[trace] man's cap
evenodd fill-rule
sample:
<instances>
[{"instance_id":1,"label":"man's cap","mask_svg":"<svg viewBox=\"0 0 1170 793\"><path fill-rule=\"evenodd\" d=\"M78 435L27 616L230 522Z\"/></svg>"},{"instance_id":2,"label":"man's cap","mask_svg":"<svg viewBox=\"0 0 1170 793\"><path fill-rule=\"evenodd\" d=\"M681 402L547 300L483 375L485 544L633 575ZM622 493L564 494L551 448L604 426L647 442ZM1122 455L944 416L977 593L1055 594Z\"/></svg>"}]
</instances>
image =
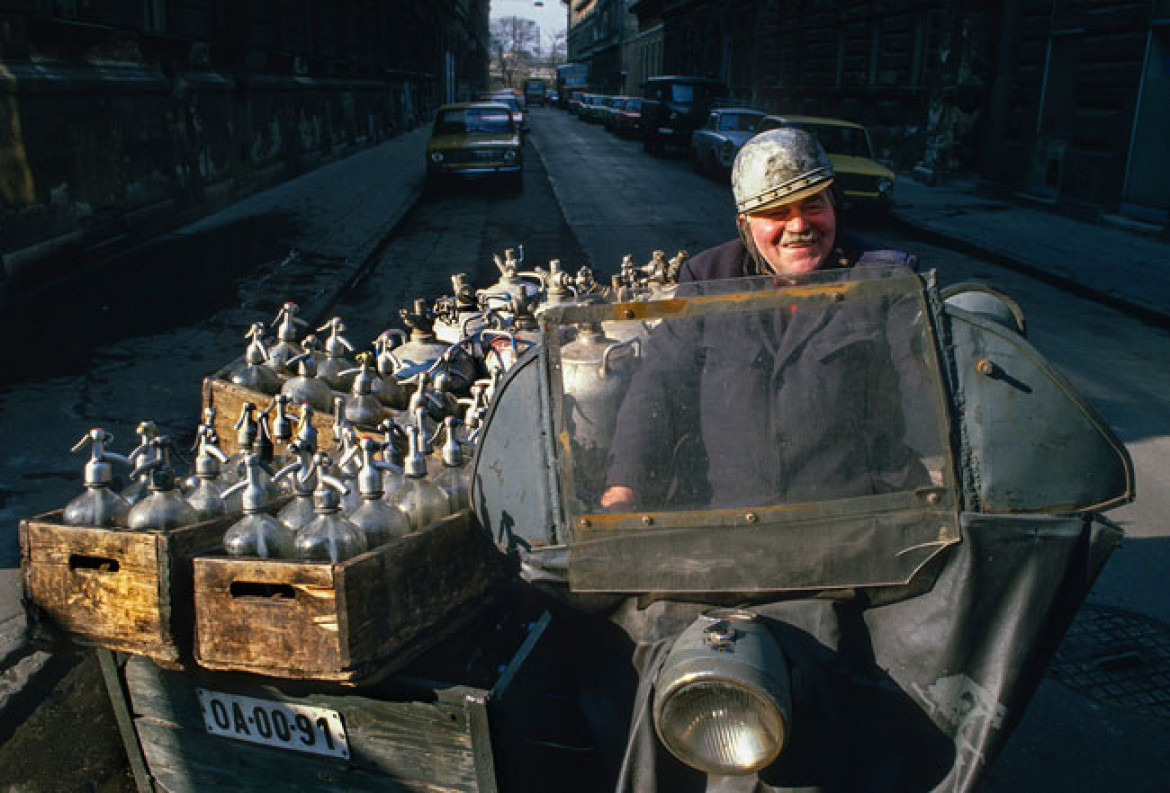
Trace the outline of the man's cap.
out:
<instances>
[{"instance_id":1,"label":"man's cap","mask_svg":"<svg viewBox=\"0 0 1170 793\"><path fill-rule=\"evenodd\" d=\"M796 201L829 187L835 176L831 161L814 134L798 128L785 127L763 132L750 139L740 150L734 162L731 180L738 213L753 213Z\"/></svg>"}]
</instances>

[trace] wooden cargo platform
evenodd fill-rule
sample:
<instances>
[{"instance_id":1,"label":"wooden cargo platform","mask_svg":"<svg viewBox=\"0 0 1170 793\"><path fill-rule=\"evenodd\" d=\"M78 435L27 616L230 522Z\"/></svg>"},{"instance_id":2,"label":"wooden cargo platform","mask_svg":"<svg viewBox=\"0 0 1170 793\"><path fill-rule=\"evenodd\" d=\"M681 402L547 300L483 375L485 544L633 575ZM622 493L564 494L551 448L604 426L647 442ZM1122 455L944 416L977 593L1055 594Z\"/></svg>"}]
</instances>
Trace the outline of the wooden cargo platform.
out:
<instances>
[{"instance_id":1,"label":"wooden cargo platform","mask_svg":"<svg viewBox=\"0 0 1170 793\"><path fill-rule=\"evenodd\" d=\"M533 777L531 732L537 727L552 671L547 649L551 615L546 611L527 616L506 605L492 612L491 619L473 625L432 650L406 670L371 687L354 688L319 682L280 680L194 669L169 672L144 659L101 652L103 670L140 792L145 793L190 793L286 790L308 793L496 793L503 790L552 790ZM345 753L329 757L309 752L294 727L291 740L259 743L240 736L258 727L256 708L270 712L283 708L315 709L328 715ZM226 735L208 726L207 701L242 704L238 733Z\"/></svg>"}]
</instances>

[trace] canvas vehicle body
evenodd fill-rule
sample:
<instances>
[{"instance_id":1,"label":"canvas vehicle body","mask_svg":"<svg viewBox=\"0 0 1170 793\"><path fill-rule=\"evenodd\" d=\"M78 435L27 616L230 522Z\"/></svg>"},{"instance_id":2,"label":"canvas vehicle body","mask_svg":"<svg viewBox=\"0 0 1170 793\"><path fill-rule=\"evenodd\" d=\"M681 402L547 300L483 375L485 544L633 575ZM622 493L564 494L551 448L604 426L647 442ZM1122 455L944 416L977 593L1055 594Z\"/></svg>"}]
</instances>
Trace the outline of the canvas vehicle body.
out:
<instances>
[{"instance_id":1,"label":"canvas vehicle body","mask_svg":"<svg viewBox=\"0 0 1170 793\"><path fill-rule=\"evenodd\" d=\"M778 290L770 278L679 285L669 299L548 309L542 320L543 345L512 368L492 407L475 465L473 502L481 523L501 549L518 558L526 581L570 606L586 691L614 693L598 736L621 734L628 740L609 768L616 791L706 791L707 774L756 776L759 790L972 791L1004 744L1077 607L1121 534L1097 514L1133 498L1133 467L1122 444L1024 338L1004 298L968 301L962 288L944 302L930 279L900 268L855 268ZM603 509L604 494L616 481L640 491L634 504ZM592 642L616 625L627 644Z\"/></svg>"}]
</instances>

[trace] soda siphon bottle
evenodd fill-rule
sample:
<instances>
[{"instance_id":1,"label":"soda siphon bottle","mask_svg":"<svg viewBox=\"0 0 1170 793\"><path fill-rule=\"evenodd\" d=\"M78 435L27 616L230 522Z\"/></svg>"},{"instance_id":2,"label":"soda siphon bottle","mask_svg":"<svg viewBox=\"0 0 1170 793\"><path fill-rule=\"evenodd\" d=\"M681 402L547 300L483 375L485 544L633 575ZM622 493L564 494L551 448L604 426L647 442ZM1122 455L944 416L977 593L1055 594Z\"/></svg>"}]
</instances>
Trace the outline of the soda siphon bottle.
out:
<instances>
[{"instance_id":1,"label":"soda siphon bottle","mask_svg":"<svg viewBox=\"0 0 1170 793\"><path fill-rule=\"evenodd\" d=\"M244 362L230 373L229 379L232 383L269 395L276 394L280 389L280 381L274 369L267 364L269 356L263 341L264 327L263 323L257 322L252 324L245 337L250 340L244 355Z\"/></svg>"},{"instance_id":2,"label":"soda siphon bottle","mask_svg":"<svg viewBox=\"0 0 1170 793\"><path fill-rule=\"evenodd\" d=\"M154 459L157 453L153 442L158 436L157 427L153 421L146 420L139 423L135 431L139 439L139 445L126 456L133 469L147 471L143 466L148 462ZM131 482L121 491L121 495L133 506L149 494L148 477L146 473L136 475L133 471L130 475Z\"/></svg>"},{"instance_id":3,"label":"soda siphon bottle","mask_svg":"<svg viewBox=\"0 0 1170 793\"><path fill-rule=\"evenodd\" d=\"M432 479L442 472L444 467L441 459L435 455L433 443L436 435L429 432L427 420L427 410L420 406L413 411L415 426L418 430L418 437L419 451L423 458L426 468L426 475Z\"/></svg>"},{"instance_id":4,"label":"soda siphon bottle","mask_svg":"<svg viewBox=\"0 0 1170 793\"><path fill-rule=\"evenodd\" d=\"M344 418L352 424L365 429L375 429L381 421L385 412L382 401L378 398L377 393L382 387L382 383L371 363L371 356L367 351L356 356L360 366L342 373L353 377L350 395L344 402Z\"/></svg>"},{"instance_id":5,"label":"soda siphon bottle","mask_svg":"<svg viewBox=\"0 0 1170 793\"><path fill-rule=\"evenodd\" d=\"M367 551L366 537L352 522L342 515L340 508L341 496L347 488L343 482L327 474L318 473L318 487L312 495L316 518L297 533L295 540L295 556L306 561L340 562ZM315 457L315 464L320 471L332 467L332 461L326 453L318 453Z\"/></svg>"},{"instance_id":6,"label":"soda siphon bottle","mask_svg":"<svg viewBox=\"0 0 1170 793\"><path fill-rule=\"evenodd\" d=\"M407 406L409 395L397 377L397 373L403 366L393 351L395 347L405 342L405 333L397 328L382 332L374 342L376 357L376 368L381 381L381 388L375 392L380 401L388 407L399 410Z\"/></svg>"},{"instance_id":7,"label":"soda siphon bottle","mask_svg":"<svg viewBox=\"0 0 1170 793\"><path fill-rule=\"evenodd\" d=\"M174 446L169 436L161 435L151 440L151 444L156 453L155 457L141 465L135 471L135 476L147 473L149 477L149 493L130 509L127 521L129 528L136 530L167 530L199 522L195 509L181 496L169 455Z\"/></svg>"},{"instance_id":8,"label":"soda siphon bottle","mask_svg":"<svg viewBox=\"0 0 1170 793\"><path fill-rule=\"evenodd\" d=\"M324 357L319 361L317 376L324 381L332 390L345 391L351 388L352 376L345 373L355 368L355 363L347 356L355 350L352 345L341 333L346 329L341 318L334 316L324 326L318 328L318 332L330 331L324 342Z\"/></svg>"},{"instance_id":9,"label":"soda siphon bottle","mask_svg":"<svg viewBox=\"0 0 1170 793\"><path fill-rule=\"evenodd\" d=\"M426 478L426 463L419 449L419 432L417 426L408 426L406 430L409 441L409 452L406 458L404 472L406 479L402 486L388 497L389 503L406 513L410 520L412 531L417 531L433 522L448 516L451 512L449 499L446 493L437 485Z\"/></svg>"},{"instance_id":10,"label":"soda siphon bottle","mask_svg":"<svg viewBox=\"0 0 1170 793\"><path fill-rule=\"evenodd\" d=\"M446 437L441 452L441 458L444 468L434 479L434 483L441 487L448 497L452 514L470 507L470 485L468 473L465 469L462 445L458 437L456 426L458 419L448 416L444 423Z\"/></svg>"},{"instance_id":11,"label":"soda siphon bottle","mask_svg":"<svg viewBox=\"0 0 1170 793\"><path fill-rule=\"evenodd\" d=\"M273 478L278 483L287 478L291 484L293 499L277 514L277 518L291 531L296 532L314 519L315 515L312 498L318 483L318 472L315 460L316 447L298 440L290 443L289 450L298 458L294 462L277 472Z\"/></svg>"},{"instance_id":12,"label":"soda siphon bottle","mask_svg":"<svg viewBox=\"0 0 1170 793\"><path fill-rule=\"evenodd\" d=\"M391 466L383 470L383 488L386 494L386 501L406 482L403 472L405 458L402 449L406 442L406 437L401 428L396 425L392 419L385 419L379 427L383 434L382 455L384 460Z\"/></svg>"},{"instance_id":13,"label":"soda siphon bottle","mask_svg":"<svg viewBox=\"0 0 1170 793\"><path fill-rule=\"evenodd\" d=\"M268 349L267 365L279 375L289 374L288 360L304 352L304 348L297 342L301 335L298 326L307 326L306 322L296 317L299 308L296 303L286 302L280 308L272 324L277 330L277 342Z\"/></svg>"},{"instance_id":14,"label":"soda siphon bottle","mask_svg":"<svg viewBox=\"0 0 1170 793\"><path fill-rule=\"evenodd\" d=\"M93 428L70 449L74 454L90 444L90 459L84 468L84 481L85 491L67 504L63 511L62 522L69 525L82 525L102 527L125 527L131 506L127 500L110 488L112 473L111 460L129 465L129 459L106 450L106 446L112 443L114 439L112 434L101 428Z\"/></svg>"},{"instance_id":15,"label":"soda siphon bottle","mask_svg":"<svg viewBox=\"0 0 1170 793\"><path fill-rule=\"evenodd\" d=\"M244 517L225 532L223 542L226 553L235 557L253 556L263 558L293 559L295 534L274 517L264 512L268 505L261 475L262 468L258 455L248 454L245 458L246 475L244 480L229 488L224 495L232 496L241 491Z\"/></svg>"},{"instance_id":16,"label":"soda siphon bottle","mask_svg":"<svg viewBox=\"0 0 1170 793\"><path fill-rule=\"evenodd\" d=\"M330 386L323 380L317 377L317 353L311 349L288 360L287 364L295 369L296 374L284 383L280 392L298 403L308 403L318 410L328 412L331 406L332 392Z\"/></svg>"},{"instance_id":17,"label":"soda siphon bottle","mask_svg":"<svg viewBox=\"0 0 1170 793\"><path fill-rule=\"evenodd\" d=\"M357 509L348 515L349 519L365 535L368 547L372 549L410 532L410 519L400 510L384 501L383 471L396 468L393 464L374 459L374 455L383 449L383 443L370 438L362 438L355 451L360 455L361 467L357 477L357 483L363 502Z\"/></svg>"},{"instance_id":18,"label":"soda siphon bottle","mask_svg":"<svg viewBox=\"0 0 1170 793\"><path fill-rule=\"evenodd\" d=\"M185 496L187 501L197 513L199 520L208 520L228 514L228 510L223 493L228 489L220 479L222 465L228 461L228 456L216 445L217 437L214 428L208 428L200 435L195 464L197 483L194 489Z\"/></svg>"}]
</instances>

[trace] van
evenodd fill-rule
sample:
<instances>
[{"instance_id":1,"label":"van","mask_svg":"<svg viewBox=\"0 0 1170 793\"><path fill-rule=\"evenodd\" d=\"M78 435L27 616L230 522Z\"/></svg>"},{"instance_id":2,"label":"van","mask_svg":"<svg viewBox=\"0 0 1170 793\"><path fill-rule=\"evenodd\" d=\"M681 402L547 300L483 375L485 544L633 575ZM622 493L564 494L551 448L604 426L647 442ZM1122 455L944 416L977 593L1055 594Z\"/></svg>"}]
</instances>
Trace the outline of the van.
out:
<instances>
[{"instance_id":1,"label":"van","mask_svg":"<svg viewBox=\"0 0 1170 793\"><path fill-rule=\"evenodd\" d=\"M656 76L648 79L643 88L644 98L640 123L644 150L651 153L660 153L669 145L689 149L693 131L703 125L713 104L728 97L728 87L722 82L714 79L690 76Z\"/></svg>"}]
</instances>

